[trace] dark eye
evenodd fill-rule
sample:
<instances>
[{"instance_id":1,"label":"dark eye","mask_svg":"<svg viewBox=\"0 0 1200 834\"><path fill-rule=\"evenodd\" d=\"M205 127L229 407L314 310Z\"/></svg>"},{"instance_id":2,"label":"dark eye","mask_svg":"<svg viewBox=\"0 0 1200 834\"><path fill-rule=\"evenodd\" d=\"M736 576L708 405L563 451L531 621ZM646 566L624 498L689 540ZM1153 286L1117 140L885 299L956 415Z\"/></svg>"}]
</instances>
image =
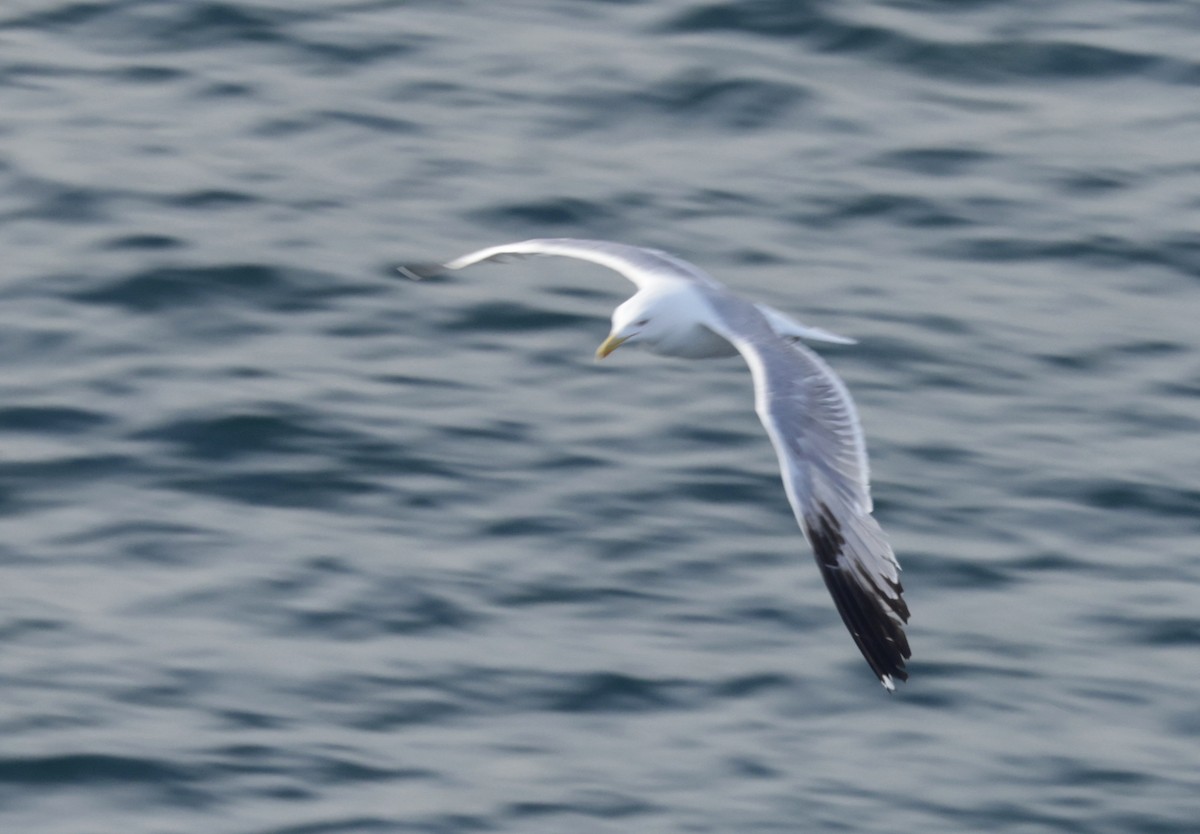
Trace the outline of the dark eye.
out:
<instances>
[{"instance_id":1,"label":"dark eye","mask_svg":"<svg viewBox=\"0 0 1200 834\"><path fill-rule=\"evenodd\" d=\"M649 323L649 319L642 319L635 322L635 326L641 327L646 325Z\"/></svg>"}]
</instances>

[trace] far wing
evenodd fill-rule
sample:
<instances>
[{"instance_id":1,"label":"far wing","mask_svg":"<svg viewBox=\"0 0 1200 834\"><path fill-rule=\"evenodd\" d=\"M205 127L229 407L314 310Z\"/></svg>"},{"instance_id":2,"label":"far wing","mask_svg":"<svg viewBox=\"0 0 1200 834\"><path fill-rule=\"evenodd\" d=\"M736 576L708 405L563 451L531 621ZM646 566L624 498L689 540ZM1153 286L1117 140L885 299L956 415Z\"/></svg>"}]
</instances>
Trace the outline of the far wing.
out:
<instances>
[{"instance_id":1,"label":"far wing","mask_svg":"<svg viewBox=\"0 0 1200 834\"><path fill-rule=\"evenodd\" d=\"M866 454L861 428L852 402L842 382L820 358L802 345L771 339L745 339L733 334L731 340L746 359L754 379L756 410L776 450L786 492L797 519L813 549L821 573L842 618L869 665L887 689L894 689L894 679L907 680L904 661L912 655L903 628L909 617L899 578L899 567L892 550L871 512Z\"/></svg>"},{"instance_id":2,"label":"far wing","mask_svg":"<svg viewBox=\"0 0 1200 834\"><path fill-rule=\"evenodd\" d=\"M558 239L536 239L485 248L459 257L442 265L443 269L456 270L478 263L514 256L563 256L592 262L609 268L621 274L642 289L661 281L680 280L716 287L720 284L694 265L661 251L605 241L562 238ZM437 269L427 266L401 268L402 272L413 278L422 278Z\"/></svg>"},{"instance_id":3,"label":"far wing","mask_svg":"<svg viewBox=\"0 0 1200 834\"><path fill-rule=\"evenodd\" d=\"M796 321L789 316L765 304L759 304L755 305L764 316L777 335L789 340L802 339L847 345L856 344L857 340L836 334L822 328L802 324Z\"/></svg>"}]
</instances>

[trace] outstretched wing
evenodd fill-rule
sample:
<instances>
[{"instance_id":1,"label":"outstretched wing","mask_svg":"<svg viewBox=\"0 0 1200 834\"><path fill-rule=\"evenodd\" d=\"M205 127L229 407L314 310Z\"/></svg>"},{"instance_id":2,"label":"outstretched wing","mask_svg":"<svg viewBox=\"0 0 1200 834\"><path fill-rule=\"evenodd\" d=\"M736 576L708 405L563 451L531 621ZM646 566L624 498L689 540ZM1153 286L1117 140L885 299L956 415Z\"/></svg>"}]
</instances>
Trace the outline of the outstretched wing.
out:
<instances>
[{"instance_id":1,"label":"outstretched wing","mask_svg":"<svg viewBox=\"0 0 1200 834\"><path fill-rule=\"evenodd\" d=\"M844 622L873 671L888 690L894 689L894 679L906 680L905 661L912 655L903 628L909 617L899 577L900 568L880 527L872 515L865 444L856 411L845 386L819 356L800 344L763 336L760 331L748 336L723 332L746 359L754 379L756 410L777 453L786 492L797 519L813 549L820 571Z\"/></svg>"},{"instance_id":2,"label":"outstretched wing","mask_svg":"<svg viewBox=\"0 0 1200 834\"><path fill-rule=\"evenodd\" d=\"M459 257L442 265L442 269L457 270L481 262L509 257L538 256L563 256L592 262L609 268L621 274L642 289L663 281L680 280L712 287L721 286L705 273L687 262L662 251L603 241L562 238L558 239L536 239L485 248ZM435 271L436 267L421 265L400 268L402 272L413 278L422 278Z\"/></svg>"}]
</instances>

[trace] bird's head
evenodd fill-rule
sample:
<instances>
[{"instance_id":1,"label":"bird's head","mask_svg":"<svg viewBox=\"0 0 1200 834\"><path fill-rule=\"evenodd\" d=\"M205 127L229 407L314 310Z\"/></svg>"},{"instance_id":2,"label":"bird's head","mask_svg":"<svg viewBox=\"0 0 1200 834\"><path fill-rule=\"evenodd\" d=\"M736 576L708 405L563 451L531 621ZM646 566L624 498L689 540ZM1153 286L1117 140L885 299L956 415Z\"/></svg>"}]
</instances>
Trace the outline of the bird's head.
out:
<instances>
[{"instance_id":1,"label":"bird's head","mask_svg":"<svg viewBox=\"0 0 1200 834\"><path fill-rule=\"evenodd\" d=\"M597 359L605 358L619 347L627 343L648 342L652 344L655 340L661 319L657 297L638 293L614 309L612 316L612 325L610 334L598 348L595 355Z\"/></svg>"}]
</instances>

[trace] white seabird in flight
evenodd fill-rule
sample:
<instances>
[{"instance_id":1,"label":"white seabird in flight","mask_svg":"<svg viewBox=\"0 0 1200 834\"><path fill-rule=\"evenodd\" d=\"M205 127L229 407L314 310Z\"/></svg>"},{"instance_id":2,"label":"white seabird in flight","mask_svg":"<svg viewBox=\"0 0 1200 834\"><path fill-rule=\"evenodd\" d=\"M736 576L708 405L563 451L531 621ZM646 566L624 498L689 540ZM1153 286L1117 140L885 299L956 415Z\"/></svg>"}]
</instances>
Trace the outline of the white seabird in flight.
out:
<instances>
[{"instance_id":1,"label":"white seabird in flight","mask_svg":"<svg viewBox=\"0 0 1200 834\"><path fill-rule=\"evenodd\" d=\"M550 255L580 259L608 267L634 282L638 291L613 311L611 333L595 353L602 359L624 344L641 344L654 353L690 358L742 355L753 377L756 411L777 453L785 491L839 612L860 651L884 687L893 691L895 679L906 680L905 660L912 656L903 628L910 616L899 577L900 567L872 511L865 444L856 410L844 384L821 358L798 341L803 338L838 343L854 342L823 330L799 324L777 310L741 298L691 264L661 251L608 242L572 239L537 239L486 248L460 257L441 266L400 268L402 273L417 280L441 269L456 270L481 262L513 256Z\"/></svg>"}]
</instances>

